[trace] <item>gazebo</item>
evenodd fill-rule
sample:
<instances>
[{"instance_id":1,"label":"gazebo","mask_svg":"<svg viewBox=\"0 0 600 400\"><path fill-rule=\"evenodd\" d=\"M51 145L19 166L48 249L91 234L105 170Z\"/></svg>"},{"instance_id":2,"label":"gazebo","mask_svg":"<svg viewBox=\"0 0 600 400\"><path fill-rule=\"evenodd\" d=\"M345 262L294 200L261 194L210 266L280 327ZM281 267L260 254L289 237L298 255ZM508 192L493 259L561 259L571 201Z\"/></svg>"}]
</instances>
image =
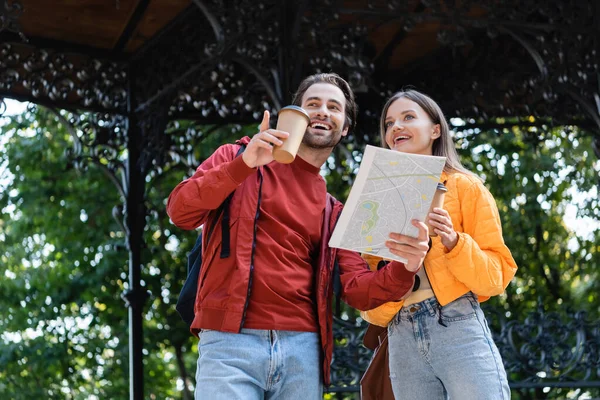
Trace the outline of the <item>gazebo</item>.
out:
<instances>
[{"instance_id":1,"label":"gazebo","mask_svg":"<svg viewBox=\"0 0 600 400\"><path fill-rule=\"evenodd\" d=\"M83 1L1 0L0 5L0 116L4 110L3 97L27 101L55 108L91 112L92 118L84 122L70 121L86 133L71 156L78 160L110 160L103 165L126 201L118 213L124 224L129 254L129 290L122 294L129 311L130 369L130 399L143 398L142 319L147 292L140 284L142 237L147 211L144 204L147 175L176 162L195 164L189 145L164 132L171 121L185 119L208 125L256 124L265 108L275 113L290 102L292 92L304 76L318 71L334 71L348 79L357 94L360 127L348 138L359 146L376 140L377 116L387 95L409 84L431 94L440 103L446 114L464 120L461 130L476 127L506 127L515 122L498 122L500 116L521 124L576 125L593 132L596 156L600 158L600 3L593 0L504 1L386 0L257 0L145 0ZM359 373L360 369L339 364L334 366L334 391L347 391L345 376ZM347 333L354 328L337 319L337 334L353 337L355 353L361 336ZM111 149L127 149L126 164L111 156ZM533 321L543 324L541 312ZM598 352L598 332L593 337ZM337 361L345 357L338 351Z\"/></svg>"}]
</instances>

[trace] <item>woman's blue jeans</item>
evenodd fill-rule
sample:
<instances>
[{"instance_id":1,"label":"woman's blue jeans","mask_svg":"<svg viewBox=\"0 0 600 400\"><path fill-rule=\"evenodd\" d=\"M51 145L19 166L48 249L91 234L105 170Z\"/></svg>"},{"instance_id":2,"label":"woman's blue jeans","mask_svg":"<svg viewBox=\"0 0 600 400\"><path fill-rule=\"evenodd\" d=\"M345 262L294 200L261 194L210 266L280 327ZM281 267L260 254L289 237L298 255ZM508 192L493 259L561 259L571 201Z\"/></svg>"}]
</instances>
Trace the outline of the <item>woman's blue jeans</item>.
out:
<instances>
[{"instance_id":1,"label":"woman's blue jeans","mask_svg":"<svg viewBox=\"0 0 600 400\"><path fill-rule=\"evenodd\" d=\"M501 357L491 335L487 322L476 298L471 292L446 305L442 308L434 297L401 309L388 326L390 376L396 400L435 400L440 399L463 400L510 400L510 391Z\"/></svg>"}]
</instances>

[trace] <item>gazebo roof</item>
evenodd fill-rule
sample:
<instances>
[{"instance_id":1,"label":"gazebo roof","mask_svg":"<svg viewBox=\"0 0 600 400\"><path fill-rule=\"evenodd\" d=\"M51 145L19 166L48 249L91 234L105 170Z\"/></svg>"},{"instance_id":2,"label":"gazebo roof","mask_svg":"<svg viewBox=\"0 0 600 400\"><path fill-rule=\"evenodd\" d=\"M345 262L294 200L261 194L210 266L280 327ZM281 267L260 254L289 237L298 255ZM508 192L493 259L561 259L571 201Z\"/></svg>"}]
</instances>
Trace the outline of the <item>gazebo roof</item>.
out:
<instances>
[{"instance_id":1,"label":"gazebo roof","mask_svg":"<svg viewBox=\"0 0 600 400\"><path fill-rule=\"evenodd\" d=\"M120 58L124 58L138 49L186 8L190 5L191 0L119 0L105 1L93 0L79 1L59 0L55 1L35 0L22 0L23 12L19 19L22 32L32 44L48 44L54 47L78 49L83 52L87 50Z\"/></svg>"},{"instance_id":2,"label":"gazebo roof","mask_svg":"<svg viewBox=\"0 0 600 400\"><path fill-rule=\"evenodd\" d=\"M61 0L49 2L42 0L21 0L23 11L18 20L21 31L32 45L50 45L57 48L93 52L119 59L125 59L134 53L192 4L191 0L150 0L74 1ZM385 53L392 65L397 68L427 55L441 45L435 38L441 27L440 21L423 22L409 31L395 19L382 24L377 15L377 9L373 8L372 15L367 23L370 29L369 40L373 45L375 59ZM367 2L353 1L343 1L344 7L340 9L339 22L344 23L352 23L356 18L356 13L362 11ZM468 15L474 18L485 16L485 9L475 7ZM407 8L416 13L423 7L419 2L412 1ZM4 34L2 39L11 41L17 39L14 33ZM399 41L396 36L399 30L406 32ZM392 41L394 46L390 55L388 47Z\"/></svg>"},{"instance_id":3,"label":"gazebo roof","mask_svg":"<svg viewBox=\"0 0 600 400\"><path fill-rule=\"evenodd\" d=\"M349 80L358 95L362 122L377 113L387 95L409 84L435 97L449 116L472 117L480 121L499 116L533 116L551 119L556 123L577 124L600 129L598 106L598 60L600 11L593 0L511 1L469 1L452 4L439 0L248 1L156 0L73 1L9 0L7 4L22 4L22 15L0 34L0 95L56 106L125 114L157 106L168 109L169 119L190 118L209 123L254 122L265 107L276 110L287 102L302 77L317 71L336 71ZM11 30L21 30L21 37Z\"/></svg>"}]
</instances>

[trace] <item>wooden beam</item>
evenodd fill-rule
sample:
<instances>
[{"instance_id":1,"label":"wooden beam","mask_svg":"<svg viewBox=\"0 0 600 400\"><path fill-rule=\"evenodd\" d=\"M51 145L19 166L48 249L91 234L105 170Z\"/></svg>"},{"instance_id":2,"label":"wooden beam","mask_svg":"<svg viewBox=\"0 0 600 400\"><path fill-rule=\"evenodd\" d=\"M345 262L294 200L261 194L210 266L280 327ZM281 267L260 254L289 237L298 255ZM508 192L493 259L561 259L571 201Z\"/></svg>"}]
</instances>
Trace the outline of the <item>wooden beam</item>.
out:
<instances>
[{"instance_id":1,"label":"wooden beam","mask_svg":"<svg viewBox=\"0 0 600 400\"><path fill-rule=\"evenodd\" d=\"M143 17L150 3L150 0L140 0L137 5L133 13L126 26L114 47L113 46L113 51L118 53L122 52L134 33Z\"/></svg>"}]
</instances>

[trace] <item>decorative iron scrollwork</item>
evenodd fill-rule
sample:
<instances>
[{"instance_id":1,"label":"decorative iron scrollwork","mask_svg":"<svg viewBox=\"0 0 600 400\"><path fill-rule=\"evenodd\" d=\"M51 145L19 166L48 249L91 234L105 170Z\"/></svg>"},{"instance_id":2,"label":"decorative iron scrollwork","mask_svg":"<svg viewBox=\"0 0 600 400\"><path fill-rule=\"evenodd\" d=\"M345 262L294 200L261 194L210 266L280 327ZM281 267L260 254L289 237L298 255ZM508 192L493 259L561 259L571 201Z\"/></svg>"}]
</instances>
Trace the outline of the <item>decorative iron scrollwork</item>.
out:
<instances>
[{"instance_id":1,"label":"decorative iron scrollwork","mask_svg":"<svg viewBox=\"0 0 600 400\"><path fill-rule=\"evenodd\" d=\"M357 387L364 372L369 364L371 358L372 352L361 344L366 328L366 323L352 323L344 320L338 317L334 317L333 334L335 345L331 373L332 386L341 391L346 390L352 391L352 387Z\"/></svg>"},{"instance_id":2,"label":"decorative iron scrollwork","mask_svg":"<svg viewBox=\"0 0 600 400\"><path fill-rule=\"evenodd\" d=\"M165 130L168 122L168 99L164 98L136 115L134 120L130 121L130 124L135 123L136 127L130 125L130 129L134 130L134 136L129 135L131 139L135 138L136 142L135 144L139 150L139 154L138 167L142 177L145 178L150 171L155 170L159 170L166 164L168 157L168 153L171 146L171 137L165 134Z\"/></svg>"},{"instance_id":3,"label":"decorative iron scrollwork","mask_svg":"<svg viewBox=\"0 0 600 400\"><path fill-rule=\"evenodd\" d=\"M213 148L212 146L206 147L203 142L211 135L214 140L214 136L218 134L223 138L222 142L231 142L243 135L242 126L237 124L225 125L206 125L191 121L170 121L165 131L165 135L169 137L169 148L163 149L165 157L160 165L160 169L180 169L184 176L192 176L201 162L209 156Z\"/></svg>"},{"instance_id":4,"label":"decorative iron scrollwork","mask_svg":"<svg viewBox=\"0 0 600 400\"><path fill-rule=\"evenodd\" d=\"M121 113L125 112L127 101L127 93L126 89L127 77L124 64L81 55L61 52L50 49L41 49L18 43L2 43L0 47L0 91L17 94L23 98L29 98L33 101L60 106L64 108L100 110Z\"/></svg>"},{"instance_id":5,"label":"decorative iron scrollwork","mask_svg":"<svg viewBox=\"0 0 600 400\"><path fill-rule=\"evenodd\" d=\"M600 321L589 321L584 312L545 312L541 307L527 315L524 320L507 319L500 311L484 307L492 334L502 356L511 387L570 387L575 388L586 387L586 383L593 383L600 380ZM358 323L350 323L334 316L334 337L336 345L334 349L334 361L332 365L332 386L338 391L350 392L358 391L357 385L369 362L372 352L362 345L362 339L367 326L366 322Z\"/></svg>"},{"instance_id":6,"label":"decorative iron scrollwork","mask_svg":"<svg viewBox=\"0 0 600 400\"><path fill-rule=\"evenodd\" d=\"M368 42L369 28L359 20L355 20L350 23L340 22L340 13L326 3L312 7L307 15L303 16L300 37L304 39L297 44L298 52L307 56L305 74L334 71L346 78L355 92L360 93L368 91L372 86L372 76L374 69L373 64L369 57L369 50L372 44Z\"/></svg>"},{"instance_id":7,"label":"decorative iron scrollwork","mask_svg":"<svg viewBox=\"0 0 600 400\"><path fill-rule=\"evenodd\" d=\"M420 64L416 73L398 72L396 79L388 79L388 84L397 85L412 84L430 92L435 98L447 99L444 109L447 114L468 116L485 120L498 116L516 116L525 114L556 117L558 122L588 119L595 124L596 130L600 130L600 108L597 103L600 93L598 66L600 44L595 21L598 15L593 2L568 2L553 0L541 4L535 1L508 1L501 4L496 1L462 1L449 8L445 1L433 0L414 2L369 0L366 7L341 9L339 13L349 13L358 17L376 19L380 24L400 22L408 32L423 23L439 23L438 41L442 46L435 60L445 68L440 68L436 63ZM454 49L459 48L467 54L464 60ZM452 104L451 98L461 99L460 104ZM449 84L454 80L458 85Z\"/></svg>"},{"instance_id":8,"label":"decorative iron scrollwork","mask_svg":"<svg viewBox=\"0 0 600 400\"><path fill-rule=\"evenodd\" d=\"M0 4L0 33L3 31L7 31L19 34L19 35L23 41L27 41L26 37L22 33L20 25L18 21L20 17L23 12L23 6L21 0L3 0Z\"/></svg>"},{"instance_id":9,"label":"decorative iron scrollwork","mask_svg":"<svg viewBox=\"0 0 600 400\"><path fill-rule=\"evenodd\" d=\"M189 80L189 85L180 89L174 101L170 106L169 110L172 118L200 115L200 120L205 120L208 124L217 123L246 123L260 119L264 110L273 110L272 102L262 86L256 82L256 78L247 72L244 72L244 67L238 62L222 62L204 76Z\"/></svg>"},{"instance_id":10,"label":"decorative iron scrollwork","mask_svg":"<svg viewBox=\"0 0 600 400\"><path fill-rule=\"evenodd\" d=\"M449 9L442 0L416 2L371 0L354 9L351 3L339 1L311 2L240 2L235 9L226 7L222 0L195 0L192 8L172 29L139 54L134 62L140 105L148 105L168 92L173 101L170 107L170 119L191 118L213 123L246 123L258 120L263 109L277 110L304 76L318 71L335 71L346 77L360 97L361 123L355 139L372 141L377 111L389 93L409 85L425 91L440 101L446 114L486 120L500 116L533 115L537 117L552 116L557 124L578 120L591 121L600 128L600 114L593 100L599 96L597 66L599 42L594 29L594 13L589 4L579 3L566 11L562 2L555 0L545 3L542 10L536 1L500 3L492 0L459 2ZM438 29L438 45L432 57L403 65L399 71L389 70L385 59L373 66L373 58L379 43L372 42L371 35L382 26L398 26L407 33L432 22ZM389 57L401 39L383 52ZM175 42L182 43L177 49L171 45ZM565 27L576 27L579 34Z\"/></svg>"},{"instance_id":11,"label":"decorative iron scrollwork","mask_svg":"<svg viewBox=\"0 0 600 400\"><path fill-rule=\"evenodd\" d=\"M541 307L530 313L523 321L513 320L508 321L497 313L491 314L500 321L501 331L493 336L502 356L507 372L513 376L517 376L520 383L525 382L538 387L551 387L558 382L564 385L573 382L573 387L586 381L600 380L600 321L588 321L584 312L547 312Z\"/></svg>"},{"instance_id":12,"label":"decorative iron scrollwork","mask_svg":"<svg viewBox=\"0 0 600 400\"><path fill-rule=\"evenodd\" d=\"M576 2L566 7L562 1L551 0L541 5L531 0L500 3L494 0L462 1L449 8L440 0L413 2L368 0L359 7L350 2L337 1L311 2L240 1L234 9L221 0L195 0L188 10L166 31L150 42L129 61L133 76L134 109L139 112L163 98L169 98L169 119L190 118L204 121L209 124L246 123L258 120L263 109L276 110L288 100L299 81L306 75L320 71L335 71L347 78L360 98L361 132L355 132L358 140L373 140L375 114L388 93L410 84L427 92L440 101L446 114L486 120L498 116L533 115L537 117L552 116L557 124L579 120L600 128L598 61L598 40L594 20L596 13L590 2ZM125 113L127 73L122 63L26 46L18 43L5 43L0 46L0 94L14 93L23 98L63 107ZM430 57L402 65L399 70L390 70L387 61L403 41L402 31L409 34L425 24L436 24L438 44ZM382 43L376 43L373 34L383 26L400 28L398 34L380 55Z\"/></svg>"},{"instance_id":13,"label":"decorative iron scrollwork","mask_svg":"<svg viewBox=\"0 0 600 400\"><path fill-rule=\"evenodd\" d=\"M139 106L146 107L168 92L177 91L170 109L172 118L192 116L212 122L248 122L259 119L264 109L276 110L291 99L291 92L305 75L322 71L335 71L345 76L357 92L368 91L372 65L363 53L367 31L365 26L340 24L329 26L332 10L326 6L310 8L310 17L304 16L303 1L296 6L301 13L288 12L289 3L271 2L239 2L234 9L217 0L198 2L198 10L192 10L175 26L149 47L136 56L133 65L138 80L135 87L139 97ZM172 47L173 42L181 43L177 48Z\"/></svg>"},{"instance_id":14,"label":"decorative iron scrollwork","mask_svg":"<svg viewBox=\"0 0 600 400\"><path fill-rule=\"evenodd\" d=\"M112 181L122 197L126 198L128 186L125 176L125 156L124 151L127 147L127 122L125 117L117 114L97 113L70 113L51 109L70 133L73 140L73 148L66 149L66 156L72 166L85 171L91 163L100 167Z\"/></svg>"}]
</instances>

